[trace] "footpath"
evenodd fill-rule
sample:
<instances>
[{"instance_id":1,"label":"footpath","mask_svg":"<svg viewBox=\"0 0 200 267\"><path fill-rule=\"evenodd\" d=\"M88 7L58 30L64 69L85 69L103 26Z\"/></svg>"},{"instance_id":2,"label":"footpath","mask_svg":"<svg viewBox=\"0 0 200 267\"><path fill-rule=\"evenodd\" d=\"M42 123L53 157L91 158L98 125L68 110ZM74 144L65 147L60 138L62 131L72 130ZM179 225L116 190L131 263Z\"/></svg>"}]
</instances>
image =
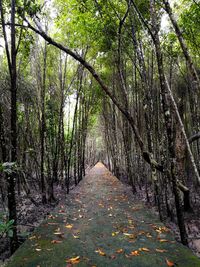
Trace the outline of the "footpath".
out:
<instances>
[{"instance_id":1,"label":"footpath","mask_svg":"<svg viewBox=\"0 0 200 267\"><path fill-rule=\"evenodd\" d=\"M80 183L66 198L65 202L60 205L34 232L24 244L17 250L5 267L73 267L71 266L83 267L87 266L92 267L164 267L168 266L193 267L200 267L200 260L186 247L181 244L176 242L170 230L161 223L155 214L150 211L140 203L132 196L131 191L107 170L103 164L98 163Z\"/></svg>"}]
</instances>

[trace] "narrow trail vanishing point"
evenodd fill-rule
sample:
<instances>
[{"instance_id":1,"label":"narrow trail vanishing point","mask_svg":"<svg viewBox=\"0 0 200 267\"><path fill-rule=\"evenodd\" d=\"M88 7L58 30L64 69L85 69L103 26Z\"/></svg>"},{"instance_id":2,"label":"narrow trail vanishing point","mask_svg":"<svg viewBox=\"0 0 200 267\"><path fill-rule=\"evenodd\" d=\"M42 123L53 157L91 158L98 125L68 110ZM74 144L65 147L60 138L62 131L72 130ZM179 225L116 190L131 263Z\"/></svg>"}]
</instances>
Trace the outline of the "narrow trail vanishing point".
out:
<instances>
[{"instance_id":1,"label":"narrow trail vanishing point","mask_svg":"<svg viewBox=\"0 0 200 267\"><path fill-rule=\"evenodd\" d=\"M111 266L127 267L129 266L142 267L150 266L153 267L161 266L200 267L200 261L189 249L176 242L170 232L156 217L156 215L149 211L140 203L138 203L132 195L131 191L107 170L103 164L98 163L72 192L67 196L66 201L55 210L41 226L37 228L33 234L16 252L6 266L9 267L65 267L78 266L103 267Z\"/></svg>"}]
</instances>

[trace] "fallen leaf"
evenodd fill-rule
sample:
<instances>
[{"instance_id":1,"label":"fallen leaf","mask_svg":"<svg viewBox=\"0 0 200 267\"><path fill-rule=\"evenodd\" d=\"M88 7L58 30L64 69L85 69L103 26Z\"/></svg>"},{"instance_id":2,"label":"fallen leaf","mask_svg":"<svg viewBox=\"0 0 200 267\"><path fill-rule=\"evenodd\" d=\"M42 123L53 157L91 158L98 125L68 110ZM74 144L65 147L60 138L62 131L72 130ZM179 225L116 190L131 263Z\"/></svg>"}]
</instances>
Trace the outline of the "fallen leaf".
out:
<instances>
[{"instance_id":1,"label":"fallen leaf","mask_svg":"<svg viewBox=\"0 0 200 267\"><path fill-rule=\"evenodd\" d=\"M139 251L137 250L133 251L129 254L132 256L139 256Z\"/></svg>"},{"instance_id":2,"label":"fallen leaf","mask_svg":"<svg viewBox=\"0 0 200 267\"><path fill-rule=\"evenodd\" d=\"M106 253L100 249L96 250L95 252L102 256L106 256Z\"/></svg>"},{"instance_id":3,"label":"fallen leaf","mask_svg":"<svg viewBox=\"0 0 200 267\"><path fill-rule=\"evenodd\" d=\"M168 240L164 239L160 239L159 242L163 243L164 242L170 242Z\"/></svg>"},{"instance_id":4,"label":"fallen leaf","mask_svg":"<svg viewBox=\"0 0 200 267\"><path fill-rule=\"evenodd\" d=\"M119 230L118 232L114 232L113 231L112 236L115 236L119 234Z\"/></svg>"},{"instance_id":5,"label":"fallen leaf","mask_svg":"<svg viewBox=\"0 0 200 267\"><path fill-rule=\"evenodd\" d=\"M78 264L80 261L80 256L76 256L76 257L71 258L65 261L68 263L74 264Z\"/></svg>"},{"instance_id":6,"label":"fallen leaf","mask_svg":"<svg viewBox=\"0 0 200 267\"><path fill-rule=\"evenodd\" d=\"M147 248L143 247L144 248L139 248L139 251L143 251L147 252L151 251Z\"/></svg>"},{"instance_id":7,"label":"fallen leaf","mask_svg":"<svg viewBox=\"0 0 200 267\"><path fill-rule=\"evenodd\" d=\"M119 249L115 251L117 252L115 253L121 254L119 253L123 253L123 249Z\"/></svg>"},{"instance_id":8,"label":"fallen leaf","mask_svg":"<svg viewBox=\"0 0 200 267\"><path fill-rule=\"evenodd\" d=\"M72 224L68 224L65 226L67 229L70 229L74 226Z\"/></svg>"},{"instance_id":9,"label":"fallen leaf","mask_svg":"<svg viewBox=\"0 0 200 267\"><path fill-rule=\"evenodd\" d=\"M62 236L64 234L61 232L54 232L54 235Z\"/></svg>"},{"instance_id":10,"label":"fallen leaf","mask_svg":"<svg viewBox=\"0 0 200 267\"><path fill-rule=\"evenodd\" d=\"M29 241L30 240L36 239L36 236L33 236L29 237Z\"/></svg>"},{"instance_id":11,"label":"fallen leaf","mask_svg":"<svg viewBox=\"0 0 200 267\"><path fill-rule=\"evenodd\" d=\"M167 266L172 267L174 266L174 263L166 258L166 260Z\"/></svg>"},{"instance_id":12,"label":"fallen leaf","mask_svg":"<svg viewBox=\"0 0 200 267\"><path fill-rule=\"evenodd\" d=\"M112 259L112 260L116 258L116 255L112 255L111 254L110 259Z\"/></svg>"},{"instance_id":13,"label":"fallen leaf","mask_svg":"<svg viewBox=\"0 0 200 267\"><path fill-rule=\"evenodd\" d=\"M148 234L147 232L146 237L151 238L152 238L152 236L149 232Z\"/></svg>"},{"instance_id":14,"label":"fallen leaf","mask_svg":"<svg viewBox=\"0 0 200 267\"><path fill-rule=\"evenodd\" d=\"M76 239L79 239L79 236L78 235L74 235L73 233L73 237Z\"/></svg>"},{"instance_id":15,"label":"fallen leaf","mask_svg":"<svg viewBox=\"0 0 200 267\"><path fill-rule=\"evenodd\" d=\"M58 244L63 242L59 240L58 240L52 240L51 243L54 244Z\"/></svg>"},{"instance_id":16,"label":"fallen leaf","mask_svg":"<svg viewBox=\"0 0 200 267\"><path fill-rule=\"evenodd\" d=\"M156 251L162 253L167 252L167 250L163 249L156 249Z\"/></svg>"},{"instance_id":17,"label":"fallen leaf","mask_svg":"<svg viewBox=\"0 0 200 267\"><path fill-rule=\"evenodd\" d=\"M135 238L134 234L124 233L122 234L128 237L128 238L133 239Z\"/></svg>"},{"instance_id":18,"label":"fallen leaf","mask_svg":"<svg viewBox=\"0 0 200 267\"><path fill-rule=\"evenodd\" d=\"M48 225L58 225L58 223L50 222L48 222Z\"/></svg>"},{"instance_id":19,"label":"fallen leaf","mask_svg":"<svg viewBox=\"0 0 200 267\"><path fill-rule=\"evenodd\" d=\"M35 250L39 252L39 251L43 250L40 248L36 248Z\"/></svg>"}]
</instances>

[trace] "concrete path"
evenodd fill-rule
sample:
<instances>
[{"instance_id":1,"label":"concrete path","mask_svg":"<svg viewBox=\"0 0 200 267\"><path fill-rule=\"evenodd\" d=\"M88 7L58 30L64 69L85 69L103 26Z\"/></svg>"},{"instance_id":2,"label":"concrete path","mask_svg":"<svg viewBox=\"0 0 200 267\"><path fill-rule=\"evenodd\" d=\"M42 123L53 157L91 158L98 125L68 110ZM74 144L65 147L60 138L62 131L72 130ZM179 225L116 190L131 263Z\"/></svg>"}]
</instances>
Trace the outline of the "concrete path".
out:
<instances>
[{"instance_id":1,"label":"concrete path","mask_svg":"<svg viewBox=\"0 0 200 267\"><path fill-rule=\"evenodd\" d=\"M173 236L170 232L163 224L159 222L158 218L140 203L136 202L128 188L119 181L107 170L103 164L98 163L89 173L85 179L66 197L66 202L61 205L49 217L18 250L6 266L9 267L72 267L70 266L110 267L114 266L123 267L133 266L138 267L144 267L148 266L155 267L163 266L200 267L200 260L188 249L174 240Z\"/></svg>"}]
</instances>

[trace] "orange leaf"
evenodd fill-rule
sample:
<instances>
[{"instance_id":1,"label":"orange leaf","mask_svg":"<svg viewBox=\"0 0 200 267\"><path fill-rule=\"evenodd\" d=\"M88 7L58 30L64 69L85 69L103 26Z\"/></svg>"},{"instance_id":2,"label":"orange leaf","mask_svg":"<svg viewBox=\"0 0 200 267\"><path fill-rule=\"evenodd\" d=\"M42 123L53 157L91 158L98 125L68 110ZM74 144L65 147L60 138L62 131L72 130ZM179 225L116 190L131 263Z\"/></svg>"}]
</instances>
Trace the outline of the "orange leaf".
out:
<instances>
[{"instance_id":1,"label":"orange leaf","mask_svg":"<svg viewBox=\"0 0 200 267\"><path fill-rule=\"evenodd\" d=\"M149 249L144 247L145 248L139 248L139 251L143 251L147 252L151 251Z\"/></svg>"},{"instance_id":2,"label":"orange leaf","mask_svg":"<svg viewBox=\"0 0 200 267\"><path fill-rule=\"evenodd\" d=\"M80 262L80 256L76 256L76 257L68 259L69 260L66 260L67 263L76 264Z\"/></svg>"},{"instance_id":3,"label":"orange leaf","mask_svg":"<svg viewBox=\"0 0 200 267\"><path fill-rule=\"evenodd\" d=\"M137 250L133 251L129 254L132 256L139 256L139 251Z\"/></svg>"},{"instance_id":4,"label":"orange leaf","mask_svg":"<svg viewBox=\"0 0 200 267\"><path fill-rule=\"evenodd\" d=\"M123 253L123 249L120 249L116 250L116 253L120 253L118 254Z\"/></svg>"},{"instance_id":5,"label":"orange leaf","mask_svg":"<svg viewBox=\"0 0 200 267\"><path fill-rule=\"evenodd\" d=\"M166 257L166 260L167 266L172 267L174 266L174 264L171 260L170 262Z\"/></svg>"},{"instance_id":6,"label":"orange leaf","mask_svg":"<svg viewBox=\"0 0 200 267\"><path fill-rule=\"evenodd\" d=\"M52 240L51 243L53 244L57 244L62 243L62 241L56 240Z\"/></svg>"}]
</instances>

